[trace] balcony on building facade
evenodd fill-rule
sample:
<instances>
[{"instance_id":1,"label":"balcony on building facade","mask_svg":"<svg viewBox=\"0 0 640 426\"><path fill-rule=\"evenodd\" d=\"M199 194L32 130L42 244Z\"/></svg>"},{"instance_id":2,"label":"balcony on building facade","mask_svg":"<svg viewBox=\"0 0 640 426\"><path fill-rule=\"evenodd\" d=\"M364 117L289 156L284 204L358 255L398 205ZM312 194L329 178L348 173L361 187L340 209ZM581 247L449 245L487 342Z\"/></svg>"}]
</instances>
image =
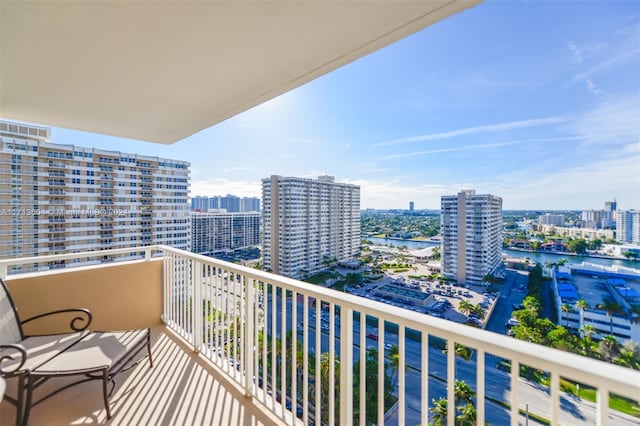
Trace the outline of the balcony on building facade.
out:
<instances>
[{"instance_id":1,"label":"balcony on building facade","mask_svg":"<svg viewBox=\"0 0 640 426\"><path fill-rule=\"evenodd\" d=\"M553 424L571 424L577 412L599 425L616 424L620 414L608 409L609 392L632 399L640 396L640 372L537 345L272 274L161 245L133 248L6 260L0 261L0 276L7 281L22 316L72 306L89 307L94 313L94 329L125 329L152 326L154 368L142 363L121 380L111 400L115 424L365 424L371 417L379 424L429 424L431 399L445 397L450 407L455 403L455 381L463 379L474 388L478 423L511 424L523 422L530 384L517 374L501 372L503 380L497 384L492 359L507 360L511 372L519 372L524 365L546 372L550 385L535 384L534 390L544 403L528 409ZM96 383L87 383L61 393L32 409L32 423L106 422L106 415ZM561 390L560 379L573 380L596 390L596 405L580 405ZM383 389L391 384L383 379L390 366L389 344L397 345L396 374L392 387L395 403L385 408ZM358 382L378 387L376 412L366 414L365 392L353 391ZM52 265L56 270L6 276L16 265ZM0 421L11 425L14 407L2 403ZM459 346L473 349L471 360L465 361L455 355ZM495 423L495 399L502 400L501 423ZM377 385L368 379L372 363L376 363ZM449 410L446 425L455 424L455 410ZM131 260L132 255L145 253L142 259ZM456 347L456 351L442 351L447 347Z\"/></svg>"}]
</instances>

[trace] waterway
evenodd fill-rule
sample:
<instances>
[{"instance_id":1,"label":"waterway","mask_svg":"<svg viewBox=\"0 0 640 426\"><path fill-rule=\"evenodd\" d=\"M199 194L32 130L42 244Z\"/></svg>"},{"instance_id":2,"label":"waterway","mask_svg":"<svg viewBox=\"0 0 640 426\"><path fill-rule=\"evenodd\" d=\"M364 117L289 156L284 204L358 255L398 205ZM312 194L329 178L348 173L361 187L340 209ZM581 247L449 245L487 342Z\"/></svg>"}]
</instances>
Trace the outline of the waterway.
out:
<instances>
[{"instance_id":1,"label":"waterway","mask_svg":"<svg viewBox=\"0 0 640 426\"><path fill-rule=\"evenodd\" d=\"M557 262L564 257L568 263L579 263L586 262L603 265L617 265L635 268L640 268L640 262L623 259L615 259L586 256L570 256L559 254L532 252L526 252L507 249L503 249L503 254L512 257L519 257L523 258L527 257L534 261L543 264L547 262ZM364 238L377 245L382 245L405 246L411 249L419 249L428 247L439 246L439 242L407 240L401 240L371 237Z\"/></svg>"}]
</instances>

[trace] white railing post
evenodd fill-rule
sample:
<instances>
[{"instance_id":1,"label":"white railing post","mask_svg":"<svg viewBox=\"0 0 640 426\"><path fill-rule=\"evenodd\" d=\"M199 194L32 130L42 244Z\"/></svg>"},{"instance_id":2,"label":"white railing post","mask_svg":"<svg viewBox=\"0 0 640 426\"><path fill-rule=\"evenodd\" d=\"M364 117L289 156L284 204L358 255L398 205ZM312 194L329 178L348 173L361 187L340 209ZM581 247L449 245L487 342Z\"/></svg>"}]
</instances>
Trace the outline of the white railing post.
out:
<instances>
[{"instance_id":1,"label":"white railing post","mask_svg":"<svg viewBox=\"0 0 640 426\"><path fill-rule=\"evenodd\" d=\"M187 261L187 265L190 265L191 269L192 302L192 319L191 323L192 327L192 339L193 349L195 352L199 351L202 341L203 313L202 304L202 285L201 281L202 275L201 264L192 259L191 261Z\"/></svg>"},{"instance_id":2,"label":"white railing post","mask_svg":"<svg viewBox=\"0 0 640 426\"><path fill-rule=\"evenodd\" d=\"M609 391L605 386L601 386L597 388L596 397L596 426L603 426L608 424L608 415L609 395Z\"/></svg>"},{"instance_id":3,"label":"white railing post","mask_svg":"<svg viewBox=\"0 0 640 426\"><path fill-rule=\"evenodd\" d=\"M244 357L245 377L244 392L247 397L251 396L254 392L254 373L253 368L254 366L253 357L257 355L257 347L253 348L255 331L254 324L254 320L255 310L253 297L254 293L255 280L243 277L245 291L244 318Z\"/></svg>"},{"instance_id":4,"label":"white railing post","mask_svg":"<svg viewBox=\"0 0 640 426\"><path fill-rule=\"evenodd\" d=\"M477 415L476 420L478 425L484 425L485 423L485 374L485 353L483 349L476 349L476 411Z\"/></svg>"},{"instance_id":5,"label":"white railing post","mask_svg":"<svg viewBox=\"0 0 640 426\"><path fill-rule=\"evenodd\" d=\"M3 264L0 264L0 279L1 279L5 280L7 277L7 265Z\"/></svg>"},{"instance_id":6,"label":"white railing post","mask_svg":"<svg viewBox=\"0 0 640 426\"><path fill-rule=\"evenodd\" d=\"M353 424L353 327L353 309L341 305L340 342L340 420L339 424L344 425ZM361 393L365 383L360 383Z\"/></svg>"},{"instance_id":7,"label":"white railing post","mask_svg":"<svg viewBox=\"0 0 640 426\"><path fill-rule=\"evenodd\" d=\"M520 367L520 362L515 359L511 359L511 402L510 419L511 423L517 424L519 417L519 389Z\"/></svg>"},{"instance_id":8,"label":"white railing post","mask_svg":"<svg viewBox=\"0 0 640 426\"><path fill-rule=\"evenodd\" d=\"M447 394L447 426L454 426L456 413L455 404L455 362L456 364L455 355L456 350L455 348L456 342L451 339L447 339L447 384L446 388Z\"/></svg>"}]
</instances>

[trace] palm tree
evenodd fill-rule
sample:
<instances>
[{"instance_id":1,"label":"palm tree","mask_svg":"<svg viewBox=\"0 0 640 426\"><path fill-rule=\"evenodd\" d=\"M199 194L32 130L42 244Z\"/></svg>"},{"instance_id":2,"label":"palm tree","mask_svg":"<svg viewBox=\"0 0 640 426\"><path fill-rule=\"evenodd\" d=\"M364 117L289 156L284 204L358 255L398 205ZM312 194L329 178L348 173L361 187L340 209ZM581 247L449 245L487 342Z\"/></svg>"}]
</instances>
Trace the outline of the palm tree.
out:
<instances>
[{"instance_id":1,"label":"palm tree","mask_svg":"<svg viewBox=\"0 0 640 426\"><path fill-rule=\"evenodd\" d=\"M429 425L436 426L445 426L447 423L447 415L448 411L447 404L447 398L440 398L437 400L432 400L434 406L429 409L434 415Z\"/></svg>"},{"instance_id":2,"label":"palm tree","mask_svg":"<svg viewBox=\"0 0 640 426\"><path fill-rule=\"evenodd\" d=\"M454 393L457 406L461 402L467 403L472 403L475 393L471 387L465 381L456 380L454 384Z\"/></svg>"},{"instance_id":3,"label":"palm tree","mask_svg":"<svg viewBox=\"0 0 640 426\"><path fill-rule=\"evenodd\" d=\"M636 370L640 370L640 346L638 343L631 341L626 341L623 345L617 358L615 361L618 364Z\"/></svg>"},{"instance_id":4,"label":"palm tree","mask_svg":"<svg viewBox=\"0 0 640 426\"><path fill-rule=\"evenodd\" d=\"M622 350L618 356L615 361L617 364L636 370L640 370L640 359L631 352Z\"/></svg>"},{"instance_id":5,"label":"palm tree","mask_svg":"<svg viewBox=\"0 0 640 426\"><path fill-rule=\"evenodd\" d=\"M471 359L472 351L467 347L461 344L457 343L455 343L455 355L460 357L465 360L468 361ZM442 352L445 354L449 353L448 352L448 344Z\"/></svg>"},{"instance_id":6,"label":"palm tree","mask_svg":"<svg viewBox=\"0 0 640 426\"><path fill-rule=\"evenodd\" d=\"M392 384L395 388L396 381L398 374L400 358L399 353L399 349L397 345L392 345L389 351L389 364L391 368L392 372L391 371L392 377Z\"/></svg>"},{"instance_id":7,"label":"palm tree","mask_svg":"<svg viewBox=\"0 0 640 426\"><path fill-rule=\"evenodd\" d=\"M474 305L471 312L477 315L482 319L486 318L485 317L485 312L483 308L479 305Z\"/></svg>"},{"instance_id":8,"label":"palm tree","mask_svg":"<svg viewBox=\"0 0 640 426\"><path fill-rule=\"evenodd\" d=\"M584 311L589 308L589 304L584 300L582 299L577 301L576 306L580 311L580 322L579 326L581 331L585 326L584 325Z\"/></svg>"},{"instance_id":9,"label":"palm tree","mask_svg":"<svg viewBox=\"0 0 640 426\"><path fill-rule=\"evenodd\" d=\"M461 300L458 306L458 311L464 314L468 314L473 310L474 306L472 303L466 300Z\"/></svg>"},{"instance_id":10,"label":"palm tree","mask_svg":"<svg viewBox=\"0 0 640 426\"><path fill-rule=\"evenodd\" d=\"M560 308L563 313L567 314L572 311L572 310L571 306L565 303L566 304L562 304ZM566 327L568 328L569 319L568 315L565 315L566 322L565 323Z\"/></svg>"},{"instance_id":11,"label":"palm tree","mask_svg":"<svg viewBox=\"0 0 640 426\"><path fill-rule=\"evenodd\" d=\"M613 314L624 312L622 306L616 302L610 299L606 299L600 304L596 306L598 310L599 309L606 311L608 317L610 321L610 334L613 335Z\"/></svg>"},{"instance_id":12,"label":"palm tree","mask_svg":"<svg viewBox=\"0 0 640 426\"><path fill-rule=\"evenodd\" d=\"M596 331L594 327L590 325L586 325L580 328L580 333L581 337L580 342L584 355L590 357L594 357L595 349L595 345L591 338Z\"/></svg>"},{"instance_id":13,"label":"palm tree","mask_svg":"<svg viewBox=\"0 0 640 426\"><path fill-rule=\"evenodd\" d=\"M339 412L339 387L338 380L340 376L340 362L337 354L335 354L334 361L334 376L336 379L335 384L335 388L332 390L329 389L329 384L331 361L329 352L325 352L321 354L320 362L321 390L321 405L323 421L328 422L329 404L329 393L333 391L334 392L335 412Z\"/></svg>"},{"instance_id":14,"label":"palm tree","mask_svg":"<svg viewBox=\"0 0 640 426\"><path fill-rule=\"evenodd\" d=\"M603 359L609 362L613 362L619 351L619 344L615 336L611 335L606 335L601 340L598 347L598 352L602 355Z\"/></svg>"},{"instance_id":15,"label":"palm tree","mask_svg":"<svg viewBox=\"0 0 640 426\"><path fill-rule=\"evenodd\" d=\"M472 426L476 425L477 416L477 412L475 407L472 403L468 403L464 405L459 410L460 414L456 418L457 422L455 423L461 426Z\"/></svg>"}]
</instances>

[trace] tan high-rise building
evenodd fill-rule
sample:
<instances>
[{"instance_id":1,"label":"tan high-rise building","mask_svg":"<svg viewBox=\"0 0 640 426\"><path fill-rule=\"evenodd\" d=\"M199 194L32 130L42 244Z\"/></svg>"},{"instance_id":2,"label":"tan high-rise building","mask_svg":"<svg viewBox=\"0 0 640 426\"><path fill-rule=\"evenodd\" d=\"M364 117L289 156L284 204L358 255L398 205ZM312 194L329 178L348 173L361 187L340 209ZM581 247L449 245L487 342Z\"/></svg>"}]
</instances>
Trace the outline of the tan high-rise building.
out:
<instances>
[{"instance_id":1,"label":"tan high-rise building","mask_svg":"<svg viewBox=\"0 0 640 426\"><path fill-rule=\"evenodd\" d=\"M50 128L22 123L0 120L0 258L26 257L163 244L189 251L191 243L188 199L190 166L188 162L68 145L50 143ZM83 259L62 261L55 265L38 265L39 269L63 267L65 263L81 263Z\"/></svg>"},{"instance_id":2,"label":"tan high-rise building","mask_svg":"<svg viewBox=\"0 0 640 426\"><path fill-rule=\"evenodd\" d=\"M298 278L318 272L326 267L328 261L340 261L349 259L358 254L360 243L360 188L354 184L336 183L333 176L320 176L317 180L305 178L274 176L262 180L263 208L263 263L265 268L282 275Z\"/></svg>"},{"instance_id":3,"label":"tan high-rise building","mask_svg":"<svg viewBox=\"0 0 640 426\"><path fill-rule=\"evenodd\" d=\"M191 212L192 246L192 251L199 254L210 255L258 246L260 242L260 212L221 212Z\"/></svg>"},{"instance_id":4,"label":"tan high-rise building","mask_svg":"<svg viewBox=\"0 0 640 426\"><path fill-rule=\"evenodd\" d=\"M464 190L455 195L441 196L441 227L442 239L441 243L442 273L445 277L453 279L460 284L481 284L483 277L492 272L500 263L503 237L502 230L502 198L489 194L479 195L473 190Z\"/></svg>"}]
</instances>

